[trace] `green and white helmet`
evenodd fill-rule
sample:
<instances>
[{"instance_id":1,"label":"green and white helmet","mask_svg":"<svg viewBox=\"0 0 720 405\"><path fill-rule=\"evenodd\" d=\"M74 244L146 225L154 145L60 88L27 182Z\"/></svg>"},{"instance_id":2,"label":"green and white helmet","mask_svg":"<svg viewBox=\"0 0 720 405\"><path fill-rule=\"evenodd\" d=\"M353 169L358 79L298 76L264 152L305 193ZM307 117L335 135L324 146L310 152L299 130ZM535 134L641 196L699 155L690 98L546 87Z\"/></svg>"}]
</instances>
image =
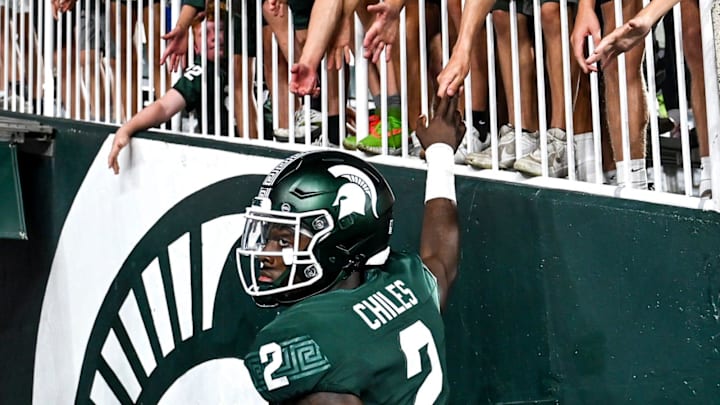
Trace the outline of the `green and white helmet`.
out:
<instances>
[{"instance_id":1,"label":"green and white helmet","mask_svg":"<svg viewBox=\"0 0 720 405\"><path fill-rule=\"evenodd\" d=\"M238 270L245 290L260 306L274 306L280 304L290 304L327 290L356 271L362 270L366 266L383 264L389 253L389 239L392 233L394 196L387 182L375 168L358 157L338 151L314 151L294 155L280 163L264 180L257 196L245 213L245 225L237 255ZM271 283L258 282L262 265L260 257L280 256L287 268L282 275ZM265 251L270 231L275 227L290 228L294 240L278 251ZM300 234L311 238L306 248L300 249Z\"/></svg>"}]
</instances>

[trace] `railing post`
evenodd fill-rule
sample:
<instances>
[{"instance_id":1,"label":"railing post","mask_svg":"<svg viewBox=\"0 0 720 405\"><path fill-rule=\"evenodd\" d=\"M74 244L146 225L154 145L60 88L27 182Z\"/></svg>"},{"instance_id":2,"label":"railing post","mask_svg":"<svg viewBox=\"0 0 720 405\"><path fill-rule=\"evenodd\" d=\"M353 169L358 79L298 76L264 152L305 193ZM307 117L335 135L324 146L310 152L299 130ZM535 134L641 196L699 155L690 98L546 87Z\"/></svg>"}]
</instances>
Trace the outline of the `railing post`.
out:
<instances>
[{"instance_id":1,"label":"railing post","mask_svg":"<svg viewBox=\"0 0 720 405\"><path fill-rule=\"evenodd\" d=\"M719 94L720 80L720 61L717 57L720 47L720 36L715 35L715 30L720 29L720 0L700 0L701 30L703 53L708 131L711 162L712 190L714 206L716 210L720 211L720 98Z\"/></svg>"}]
</instances>

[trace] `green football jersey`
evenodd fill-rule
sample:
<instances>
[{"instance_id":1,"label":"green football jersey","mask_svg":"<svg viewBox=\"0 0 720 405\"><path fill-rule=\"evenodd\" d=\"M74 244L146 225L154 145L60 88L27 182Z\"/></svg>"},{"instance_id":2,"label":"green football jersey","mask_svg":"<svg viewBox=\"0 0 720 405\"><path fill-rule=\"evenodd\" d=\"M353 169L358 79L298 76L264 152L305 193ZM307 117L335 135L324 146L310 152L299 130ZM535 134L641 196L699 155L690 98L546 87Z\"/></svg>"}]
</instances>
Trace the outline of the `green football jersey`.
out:
<instances>
[{"instance_id":1,"label":"green football jersey","mask_svg":"<svg viewBox=\"0 0 720 405\"><path fill-rule=\"evenodd\" d=\"M361 398L364 404L443 404L448 400L449 390L445 373L445 344L444 327L439 308L437 282L418 256L392 253L384 266L368 270L365 283L352 290L338 289L305 299L288 308L260 331L245 361L258 392L271 403L277 403L315 392L351 393Z\"/></svg>"},{"instance_id":2,"label":"green football jersey","mask_svg":"<svg viewBox=\"0 0 720 405\"><path fill-rule=\"evenodd\" d=\"M204 119L208 119L208 133L212 135L215 131L214 125L215 123L215 97L214 90L215 80L220 80L219 87L221 92L220 107L220 135L228 135L228 111L226 107L227 89L228 84L227 75L221 66L218 70L219 73L217 79L214 75L214 63L207 60L207 70L210 74L206 75L207 101L207 118L202 116L201 111L202 95L202 80L203 72L200 59L196 56L195 64L186 68L182 76L175 84L173 88L179 92L185 100L186 104L185 110L189 112L194 110L200 123Z\"/></svg>"}]
</instances>

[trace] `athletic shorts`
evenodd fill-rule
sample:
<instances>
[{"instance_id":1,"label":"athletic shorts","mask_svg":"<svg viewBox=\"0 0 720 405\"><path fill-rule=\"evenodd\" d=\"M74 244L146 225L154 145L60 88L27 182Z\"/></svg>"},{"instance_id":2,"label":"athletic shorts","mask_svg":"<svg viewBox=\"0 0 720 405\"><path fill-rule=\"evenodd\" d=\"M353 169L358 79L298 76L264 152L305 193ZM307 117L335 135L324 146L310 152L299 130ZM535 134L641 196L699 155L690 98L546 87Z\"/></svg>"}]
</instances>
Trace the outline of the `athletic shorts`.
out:
<instances>
[{"instance_id":1,"label":"athletic shorts","mask_svg":"<svg viewBox=\"0 0 720 405\"><path fill-rule=\"evenodd\" d=\"M234 47L233 51L234 55L242 55L244 54L249 57L255 57L257 52L256 49L256 16L255 12L256 0L247 0L247 41L248 47L247 52L243 53L242 42L242 22L241 18L242 6L239 1L233 1L233 19Z\"/></svg>"},{"instance_id":2,"label":"athletic shorts","mask_svg":"<svg viewBox=\"0 0 720 405\"><path fill-rule=\"evenodd\" d=\"M78 33L79 37L78 46L81 51L95 49L95 43L96 25L97 27L99 51L105 51L105 10L103 6L99 12L99 19L96 19L96 14L93 9L86 13L86 9L81 11L80 20L80 25L78 28ZM102 52L111 58L115 58L115 54L116 48L113 36L110 36L109 40L110 52ZM85 42L86 32L87 32L88 43Z\"/></svg>"},{"instance_id":3,"label":"athletic shorts","mask_svg":"<svg viewBox=\"0 0 720 405\"><path fill-rule=\"evenodd\" d=\"M533 0L516 0L516 9L518 13L525 15L529 17L533 16ZM509 0L497 0L492 10L498 10L509 11ZM552 2L559 3L561 0L540 0L541 5L548 2ZM568 5L576 5L579 0L567 0ZM609 1L611 0L604 0Z\"/></svg>"},{"instance_id":4,"label":"athletic shorts","mask_svg":"<svg viewBox=\"0 0 720 405\"><path fill-rule=\"evenodd\" d=\"M306 30L309 24L310 16L314 2L314 0L288 0L288 4L292 10L293 16L293 21L295 30Z\"/></svg>"},{"instance_id":5,"label":"athletic shorts","mask_svg":"<svg viewBox=\"0 0 720 405\"><path fill-rule=\"evenodd\" d=\"M29 0L0 0L0 7L6 7L12 10L16 9L19 13L22 9L25 13L29 12L30 4ZM35 12L37 12L39 6L35 4Z\"/></svg>"}]
</instances>

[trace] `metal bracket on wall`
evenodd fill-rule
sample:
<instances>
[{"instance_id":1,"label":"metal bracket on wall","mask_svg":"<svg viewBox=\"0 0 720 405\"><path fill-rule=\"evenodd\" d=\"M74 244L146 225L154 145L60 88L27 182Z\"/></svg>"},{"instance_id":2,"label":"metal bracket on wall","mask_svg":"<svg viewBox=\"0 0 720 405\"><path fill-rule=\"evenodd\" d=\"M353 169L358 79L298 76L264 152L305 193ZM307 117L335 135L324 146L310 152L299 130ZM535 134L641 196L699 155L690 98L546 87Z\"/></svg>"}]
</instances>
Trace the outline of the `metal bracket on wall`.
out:
<instances>
[{"instance_id":1,"label":"metal bracket on wall","mask_svg":"<svg viewBox=\"0 0 720 405\"><path fill-rule=\"evenodd\" d=\"M19 150L28 153L36 154L52 158L54 150L54 129L49 126L41 124L39 122L26 119L21 119L5 117L0 117L0 142L5 142L17 144Z\"/></svg>"}]
</instances>

